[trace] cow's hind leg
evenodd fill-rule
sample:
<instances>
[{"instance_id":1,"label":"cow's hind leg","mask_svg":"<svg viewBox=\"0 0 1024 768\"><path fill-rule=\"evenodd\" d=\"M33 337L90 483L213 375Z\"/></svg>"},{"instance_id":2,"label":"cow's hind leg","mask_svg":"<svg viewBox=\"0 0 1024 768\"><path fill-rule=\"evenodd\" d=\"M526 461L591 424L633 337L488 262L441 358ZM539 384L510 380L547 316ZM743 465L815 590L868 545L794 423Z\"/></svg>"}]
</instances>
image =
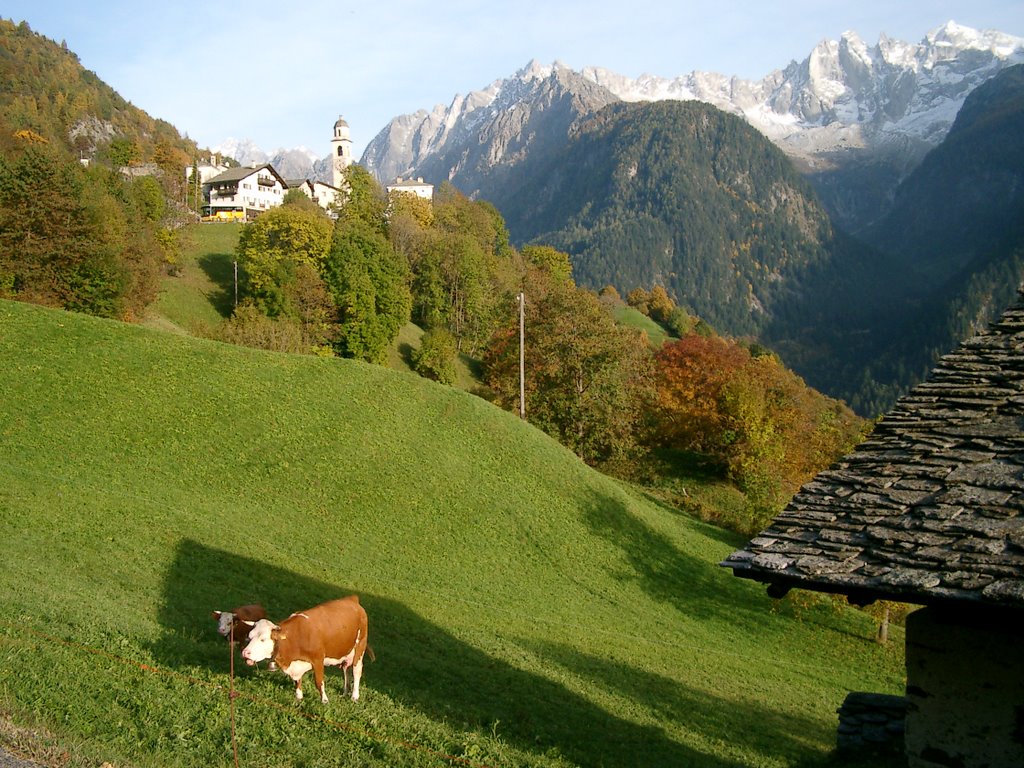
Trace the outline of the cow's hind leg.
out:
<instances>
[{"instance_id":1,"label":"cow's hind leg","mask_svg":"<svg viewBox=\"0 0 1024 768\"><path fill-rule=\"evenodd\" d=\"M352 668L353 674L352 697L353 701L358 701L360 695L359 690L363 664L363 660L361 656L355 663Z\"/></svg>"}]
</instances>

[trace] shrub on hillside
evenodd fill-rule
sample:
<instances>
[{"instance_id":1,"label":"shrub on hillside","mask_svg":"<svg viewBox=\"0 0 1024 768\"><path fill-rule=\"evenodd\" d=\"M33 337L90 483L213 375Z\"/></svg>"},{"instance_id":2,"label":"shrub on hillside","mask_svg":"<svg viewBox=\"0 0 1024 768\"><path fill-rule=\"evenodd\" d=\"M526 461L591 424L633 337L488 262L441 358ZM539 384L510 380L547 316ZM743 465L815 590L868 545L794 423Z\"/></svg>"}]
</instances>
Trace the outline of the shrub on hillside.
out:
<instances>
[{"instance_id":1,"label":"shrub on hillside","mask_svg":"<svg viewBox=\"0 0 1024 768\"><path fill-rule=\"evenodd\" d=\"M449 385L454 383L456 379L455 361L456 357L456 345L455 340L451 333L445 329L431 329L425 333L422 339L420 348L414 351L412 357L414 370L423 377Z\"/></svg>"},{"instance_id":2,"label":"shrub on hillside","mask_svg":"<svg viewBox=\"0 0 1024 768\"><path fill-rule=\"evenodd\" d=\"M304 340L301 326L299 322L286 318L271 318L262 313L253 305L247 304L239 307L231 318L223 324L219 332L219 340L233 344L273 351L296 353L307 353L311 351L308 343Z\"/></svg>"}]
</instances>

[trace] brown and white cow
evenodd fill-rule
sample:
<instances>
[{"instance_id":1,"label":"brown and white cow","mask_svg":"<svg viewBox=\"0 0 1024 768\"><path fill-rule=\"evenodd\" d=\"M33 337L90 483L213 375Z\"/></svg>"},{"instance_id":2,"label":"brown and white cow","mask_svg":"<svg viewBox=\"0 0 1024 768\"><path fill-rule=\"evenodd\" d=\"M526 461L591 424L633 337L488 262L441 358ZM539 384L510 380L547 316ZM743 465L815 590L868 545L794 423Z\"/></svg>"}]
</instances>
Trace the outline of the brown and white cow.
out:
<instances>
[{"instance_id":1,"label":"brown and white cow","mask_svg":"<svg viewBox=\"0 0 1024 768\"><path fill-rule=\"evenodd\" d=\"M254 622L248 636L248 643L241 653L249 666L269 658L294 681L296 698L302 701L301 679L312 668L316 685L323 703L328 703L324 682L324 666L341 666L346 673L350 667L353 673L352 700L358 700L364 652L368 650L372 659L374 654L367 644L368 617L355 594L290 615L278 625L266 619Z\"/></svg>"},{"instance_id":2,"label":"brown and white cow","mask_svg":"<svg viewBox=\"0 0 1024 768\"><path fill-rule=\"evenodd\" d=\"M262 606L258 604L251 604L238 607L230 611L213 611L212 616L218 623L218 632L226 638L241 641L246 637L252 622L267 618L267 614ZM248 620L249 624L245 624Z\"/></svg>"}]
</instances>

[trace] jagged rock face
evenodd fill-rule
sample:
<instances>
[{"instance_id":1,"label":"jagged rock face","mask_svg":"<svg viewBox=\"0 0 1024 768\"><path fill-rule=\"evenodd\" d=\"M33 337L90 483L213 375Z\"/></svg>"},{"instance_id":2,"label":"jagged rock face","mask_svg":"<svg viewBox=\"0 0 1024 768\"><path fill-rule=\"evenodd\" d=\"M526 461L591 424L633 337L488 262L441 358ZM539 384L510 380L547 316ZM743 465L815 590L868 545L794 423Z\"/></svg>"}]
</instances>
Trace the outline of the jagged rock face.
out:
<instances>
[{"instance_id":1,"label":"jagged rock face","mask_svg":"<svg viewBox=\"0 0 1024 768\"><path fill-rule=\"evenodd\" d=\"M297 149L291 150L280 150L268 161L284 179L309 179L314 177L314 164L316 157L311 153Z\"/></svg>"},{"instance_id":2,"label":"jagged rock face","mask_svg":"<svg viewBox=\"0 0 1024 768\"><path fill-rule=\"evenodd\" d=\"M268 162L270 156L249 139L238 140L230 137L217 146L211 148L213 152L232 158L243 166L251 166Z\"/></svg>"},{"instance_id":3,"label":"jagged rock face","mask_svg":"<svg viewBox=\"0 0 1024 768\"><path fill-rule=\"evenodd\" d=\"M423 159L439 153L446 148L457 144L471 134L472 129L487 115L479 111L489 108L499 93L501 82L497 81L484 90L472 92L466 96L456 95L448 107L437 104L430 113L422 109L413 114L396 117L372 140L365 150L360 163L383 183L389 183L399 177L414 175L413 171Z\"/></svg>"},{"instance_id":4,"label":"jagged rock face","mask_svg":"<svg viewBox=\"0 0 1024 768\"><path fill-rule=\"evenodd\" d=\"M313 179L331 182L330 157L320 159L316 154L305 148L279 149L270 155L250 140L228 139L212 149L216 153L233 158L244 166L252 166L268 163L272 165L284 179Z\"/></svg>"},{"instance_id":5,"label":"jagged rock face","mask_svg":"<svg viewBox=\"0 0 1024 768\"><path fill-rule=\"evenodd\" d=\"M456 97L448 107L437 106L430 114L424 111L395 118L368 146L360 163L385 183L399 176L421 176L436 182L452 180L465 194L486 194L487 183L503 176L502 170L516 165L529 153L542 153L564 144L571 126L579 118L619 99L602 86L559 64L546 67L534 62L511 78L493 83L487 89Z\"/></svg>"},{"instance_id":6,"label":"jagged rock face","mask_svg":"<svg viewBox=\"0 0 1024 768\"><path fill-rule=\"evenodd\" d=\"M91 116L85 116L69 129L68 137L75 146L90 153L95 152L98 146L108 143L118 135L113 123Z\"/></svg>"}]
</instances>

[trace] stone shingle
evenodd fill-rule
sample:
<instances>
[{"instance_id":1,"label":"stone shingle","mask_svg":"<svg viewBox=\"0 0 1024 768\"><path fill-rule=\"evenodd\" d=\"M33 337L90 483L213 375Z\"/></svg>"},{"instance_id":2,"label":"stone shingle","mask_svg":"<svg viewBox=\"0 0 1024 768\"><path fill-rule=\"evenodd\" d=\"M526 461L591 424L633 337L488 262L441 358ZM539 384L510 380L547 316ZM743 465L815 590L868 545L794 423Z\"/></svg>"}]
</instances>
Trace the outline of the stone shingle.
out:
<instances>
[{"instance_id":1,"label":"stone shingle","mask_svg":"<svg viewBox=\"0 0 1024 768\"><path fill-rule=\"evenodd\" d=\"M722 563L740 576L810 589L865 591L878 598L926 604L954 599L1024 607L1024 292L999 321L940 360L928 380L905 395L860 446L804 485L765 531Z\"/></svg>"}]
</instances>

